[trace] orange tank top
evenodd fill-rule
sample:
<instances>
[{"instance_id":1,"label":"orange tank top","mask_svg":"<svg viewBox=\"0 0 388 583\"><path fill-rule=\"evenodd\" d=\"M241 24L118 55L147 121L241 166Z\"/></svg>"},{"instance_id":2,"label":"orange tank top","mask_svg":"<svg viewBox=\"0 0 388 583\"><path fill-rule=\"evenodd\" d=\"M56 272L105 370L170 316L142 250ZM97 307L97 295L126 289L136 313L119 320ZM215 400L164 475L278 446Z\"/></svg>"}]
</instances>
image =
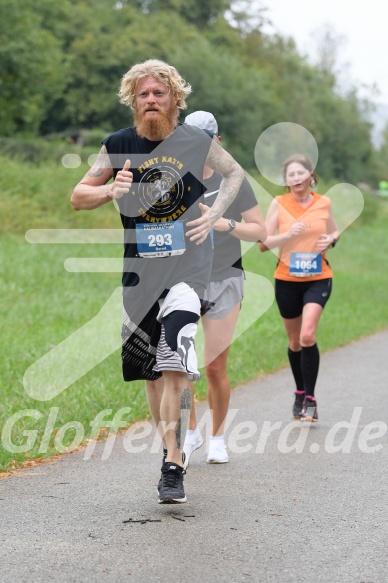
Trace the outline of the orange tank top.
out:
<instances>
[{"instance_id":1,"label":"orange tank top","mask_svg":"<svg viewBox=\"0 0 388 583\"><path fill-rule=\"evenodd\" d=\"M333 274L326 257L325 253L319 253L316 244L320 236L327 233L327 224L331 202L328 197L312 192L313 200L309 206L303 207L297 202L291 193L275 197L278 203L278 234L286 233L294 222L299 221L306 223L307 227L304 232L279 246L278 264L274 275L276 279L288 281L312 281L331 278Z\"/></svg>"}]
</instances>

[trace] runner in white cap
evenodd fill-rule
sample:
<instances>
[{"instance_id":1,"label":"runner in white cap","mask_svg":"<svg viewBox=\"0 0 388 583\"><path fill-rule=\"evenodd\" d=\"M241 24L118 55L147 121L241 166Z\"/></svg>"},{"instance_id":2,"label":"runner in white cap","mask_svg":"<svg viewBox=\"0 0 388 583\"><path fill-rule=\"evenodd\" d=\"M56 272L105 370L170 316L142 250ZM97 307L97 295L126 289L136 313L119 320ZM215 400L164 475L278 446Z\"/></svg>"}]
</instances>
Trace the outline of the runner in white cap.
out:
<instances>
[{"instance_id":1,"label":"runner in white cap","mask_svg":"<svg viewBox=\"0 0 388 583\"><path fill-rule=\"evenodd\" d=\"M227 359L243 296L244 275L241 258L241 240L255 242L266 239L266 231L263 219L253 191L245 177L239 192L234 201L214 226L214 251L211 280L205 293L205 299L214 305L202 318L205 340L204 359L208 390L208 401L212 416L212 428L207 459L208 463L225 463L229 461L224 436L225 419L228 411L231 389L227 373ZM195 414L193 385L191 384L193 400L191 410L189 425L184 445L184 451L186 456L185 467L189 464L191 454L203 444L203 438L197 427ZM213 114L205 111L196 111L186 117L185 123L199 127L212 135L218 135L218 124ZM205 198L206 204L211 206L217 198L222 177L206 165L204 171Z\"/></svg>"}]
</instances>

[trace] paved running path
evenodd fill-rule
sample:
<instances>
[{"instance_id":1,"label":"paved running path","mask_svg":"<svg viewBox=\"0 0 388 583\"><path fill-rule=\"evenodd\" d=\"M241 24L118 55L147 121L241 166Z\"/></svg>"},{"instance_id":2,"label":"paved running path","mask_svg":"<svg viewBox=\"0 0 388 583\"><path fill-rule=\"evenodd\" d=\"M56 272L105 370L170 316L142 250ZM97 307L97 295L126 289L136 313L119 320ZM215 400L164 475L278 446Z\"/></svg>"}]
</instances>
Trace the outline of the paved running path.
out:
<instances>
[{"instance_id":1,"label":"paved running path","mask_svg":"<svg viewBox=\"0 0 388 583\"><path fill-rule=\"evenodd\" d=\"M156 484L159 477L160 453L129 453L124 449L123 436L118 436L108 460L101 460L106 444L99 442L90 460L84 460L85 450L0 481L0 578L7 582L49 583L123 582L250 582L379 583L387 581L388 489L387 471L388 465L388 330L323 355L317 390L321 423L300 432L301 424L291 425L291 376L287 369L234 390L230 408L238 410L227 434L231 451L229 464L216 466L207 464L205 446L194 454L185 481L188 504L162 507L156 503ZM154 430L151 435L131 442L133 446L151 449L155 435ZM335 424L351 420L353 414L353 434ZM288 451L298 440L302 451ZM349 453L333 450L342 444ZM378 446L374 454L362 450ZM206 406L200 404L199 418Z\"/></svg>"}]
</instances>

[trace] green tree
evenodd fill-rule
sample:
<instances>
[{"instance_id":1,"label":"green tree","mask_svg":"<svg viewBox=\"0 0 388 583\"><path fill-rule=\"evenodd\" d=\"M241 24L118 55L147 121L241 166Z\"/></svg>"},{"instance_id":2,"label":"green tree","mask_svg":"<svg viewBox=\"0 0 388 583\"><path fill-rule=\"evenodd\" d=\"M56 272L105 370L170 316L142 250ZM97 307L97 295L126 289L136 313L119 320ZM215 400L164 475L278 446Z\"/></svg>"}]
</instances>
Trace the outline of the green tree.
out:
<instances>
[{"instance_id":1,"label":"green tree","mask_svg":"<svg viewBox=\"0 0 388 583\"><path fill-rule=\"evenodd\" d=\"M48 133L71 129L101 129L105 132L132 124L131 111L119 104L117 95L122 75L135 63L150 58L162 59L176 66L193 88L185 114L197 109L206 109L216 114L224 144L248 170L254 167L254 146L262 131L277 122L290 121L304 125L315 137L319 146L320 157L318 169L325 179L335 178L353 181L377 173L385 154L375 151L372 146L367 112L368 104L360 100L355 89L343 90L336 56L340 43L324 31L318 36L317 62L313 63L299 53L293 39L264 33L265 9L252 0L63 0L59 3L45 0L0 0L0 30L3 42L1 46L0 121L2 134Z\"/></svg>"},{"instance_id":2,"label":"green tree","mask_svg":"<svg viewBox=\"0 0 388 583\"><path fill-rule=\"evenodd\" d=\"M128 5L135 7L139 7L144 13L149 14L156 12L174 12L183 18L187 22L195 25L201 29L209 25L218 16L224 14L226 10L230 8L230 0L122 0L120 4L123 6Z\"/></svg>"},{"instance_id":3,"label":"green tree","mask_svg":"<svg viewBox=\"0 0 388 583\"><path fill-rule=\"evenodd\" d=\"M379 146L374 153L373 160L375 172L375 176L374 185L377 190L379 181L384 180L388 180L388 123L383 132L381 142Z\"/></svg>"},{"instance_id":4,"label":"green tree","mask_svg":"<svg viewBox=\"0 0 388 583\"><path fill-rule=\"evenodd\" d=\"M36 3L32 0L0 0L0 9L2 16L0 20L0 33L2 41L0 48L0 131L2 135L10 135L16 132L36 131L45 113L45 107L54 100L61 92L65 84L61 67L63 60L61 45L52 32L42 27L42 18L36 7ZM42 5L48 5L48 1L41 0Z\"/></svg>"}]
</instances>

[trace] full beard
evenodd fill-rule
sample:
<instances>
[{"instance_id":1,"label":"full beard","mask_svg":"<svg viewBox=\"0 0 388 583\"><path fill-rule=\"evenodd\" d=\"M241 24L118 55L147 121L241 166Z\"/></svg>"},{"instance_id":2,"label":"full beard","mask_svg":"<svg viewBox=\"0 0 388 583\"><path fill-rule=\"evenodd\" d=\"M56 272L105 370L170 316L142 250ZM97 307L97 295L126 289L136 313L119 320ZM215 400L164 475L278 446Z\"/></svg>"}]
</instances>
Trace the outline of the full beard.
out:
<instances>
[{"instance_id":1,"label":"full beard","mask_svg":"<svg viewBox=\"0 0 388 583\"><path fill-rule=\"evenodd\" d=\"M175 105L165 112L158 108L154 108L160 113L155 117L148 117L146 113L146 108L134 112L134 121L137 132L139 136L144 137L152 141L162 141L173 132L177 124L178 113Z\"/></svg>"}]
</instances>

